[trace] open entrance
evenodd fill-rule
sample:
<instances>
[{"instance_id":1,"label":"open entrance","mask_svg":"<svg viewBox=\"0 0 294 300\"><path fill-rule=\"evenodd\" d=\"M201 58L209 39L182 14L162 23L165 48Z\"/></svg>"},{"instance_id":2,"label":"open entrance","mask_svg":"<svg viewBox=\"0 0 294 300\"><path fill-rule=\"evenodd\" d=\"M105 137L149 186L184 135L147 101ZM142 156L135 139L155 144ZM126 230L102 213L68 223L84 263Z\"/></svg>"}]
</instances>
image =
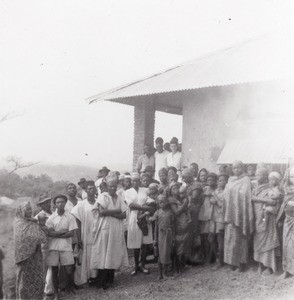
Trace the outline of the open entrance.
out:
<instances>
[{"instance_id":1,"label":"open entrance","mask_svg":"<svg viewBox=\"0 0 294 300\"><path fill-rule=\"evenodd\" d=\"M182 125L183 119L182 115L179 115L156 111L155 116L155 125L154 140L158 137L162 137L165 143L170 141L172 137L177 137L179 141L179 143L182 143Z\"/></svg>"}]
</instances>

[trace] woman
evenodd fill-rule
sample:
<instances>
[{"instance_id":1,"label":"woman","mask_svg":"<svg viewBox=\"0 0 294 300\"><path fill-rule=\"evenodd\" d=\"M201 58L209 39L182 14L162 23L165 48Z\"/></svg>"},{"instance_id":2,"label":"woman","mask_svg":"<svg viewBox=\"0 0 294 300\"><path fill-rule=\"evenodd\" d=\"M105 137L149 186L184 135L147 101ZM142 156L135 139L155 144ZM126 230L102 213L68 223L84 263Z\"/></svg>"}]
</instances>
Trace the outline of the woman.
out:
<instances>
[{"instance_id":1,"label":"woman","mask_svg":"<svg viewBox=\"0 0 294 300\"><path fill-rule=\"evenodd\" d=\"M277 221L281 221L282 217L284 218L283 233L283 273L281 276L282 279L285 279L289 277L294 275L294 258L293 254L294 232L294 167L290 168L292 169L286 171L284 180L285 186L285 198L277 217Z\"/></svg>"},{"instance_id":2,"label":"woman","mask_svg":"<svg viewBox=\"0 0 294 300\"><path fill-rule=\"evenodd\" d=\"M16 273L16 295L17 299L43 299L44 285L45 285L44 278L43 262L41 248L41 244L46 242L46 238L45 234L37 223L37 220L32 218L32 209L29 202L22 202L17 209L14 224L15 251Z\"/></svg>"},{"instance_id":3,"label":"woman","mask_svg":"<svg viewBox=\"0 0 294 300\"><path fill-rule=\"evenodd\" d=\"M200 238L199 221L199 212L203 202L203 191L202 187L200 183L194 180L194 173L192 168L187 168L183 170L182 177L183 181L186 185L186 195L189 199L189 209L191 217L191 222L189 228L189 233L190 231L188 245L189 249L188 261L193 264L197 264L202 263L203 258L202 257L200 246L201 246Z\"/></svg>"},{"instance_id":4,"label":"woman","mask_svg":"<svg viewBox=\"0 0 294 300\"><path fill-rule=\"evenodd\" d=\"M182 153L177 149L179 148L178 139L174 137L174 138L171 139L170 143L170 147L171 151L167 156L167 166L170 167L172 166L176 168L177 170L178 175L181 177L181 172L183 164L183 160Z\"/></svg>"},{"instance_id":5,"label":"woman","mask_svg":"<svg viewBox=\"0 0 294 300\"><path fill-rule=\"evenodd\" d=\"M233 170L234 176L230 177L227 185L224 191L223 210L223 214L225 226L224 257L224 262L230 265L232 270L235 270L238 266L240 271L244 271L245 268L248 261L248 244L250 237L253 232L254 228L253 211L251 199L251 184L250 179L244 171L244 167L242 161L237 161L233 163Z\"/></svg>"},{"instance_id":6,"label":"woman","mask_svg":"<svg viewBox=\"0 0 294 300\"><path fill-rule=\"evenodd\" d=\"M257 183L253 190L252 195L253 206L255 219L255 231L253 236L254 250L254 260L259 262L258 272L265 275L270 274L277 271L277 256L279 252L279 241L276 226L276 214L270 212L267 216L267 222L265 222L264 215L264 205L270 205L274 206L276 203L276 201L271 199L269 195L270 186L268 182L268 172L266 168L261 168L256 170L256 177Z\"/></svg>"},{"instance_id":7,"label":"woman","mask_svg":"<svg viewBox=\"0 0 294 300\"><path fill-rule=\"evenodd\" d=\"M129 222L128 226L127 247L134 250L135 269L130 275L136 275L139 271L145 274L149 274L149 270L145 269L145 264L148 244L153 244L152 229L151 224L148 224L148 232L145 237L142 232L137 223L137 217L139 211L148 211L151 209L143 205L147 202L148 194L148 189L140 186L140 176L138 173L134 173L131 175L132 183L132 188L125 191L125 200L128 205L130 209ZM139 266L140 251L141 253L141 265Z\"/></svg>"},{"instance_id":8,"label":"woman","mask_svg":"<svg viewBox=\"0 0 294 300\"><path fill-rule=\"evenodd\" d=\"M99 195L96 204L92 211L94 220L93 229L94 234L91 259L90 268L91 270L98 269L98 287L105 289L111 286L114 280L114 271L118 269L119 267L128 265L128 260L124 236L124 232L123 221L126 217L126 213L127 207L123 198L116 194L118 183L117 177L106 177L108 192Z\"/></svg>"},{"instance_id":9,"label":"woman","mask_svg":"<svg viewBox=\"0 0 294 300\"><path fill-rule=\"evenodd\" d=\"M187 243L189 239L189 225L191 221L190 213L188 209L189 200L186 196L186 187L181 187L180 189L180 184L176 183L172 183L170 187L170 196L169 201L171 209L175 216L175 241L177 260L177 266L178 272L182 272L183 268L185 264L185 256L187 253Z\"/></svg>"}]
</instances>

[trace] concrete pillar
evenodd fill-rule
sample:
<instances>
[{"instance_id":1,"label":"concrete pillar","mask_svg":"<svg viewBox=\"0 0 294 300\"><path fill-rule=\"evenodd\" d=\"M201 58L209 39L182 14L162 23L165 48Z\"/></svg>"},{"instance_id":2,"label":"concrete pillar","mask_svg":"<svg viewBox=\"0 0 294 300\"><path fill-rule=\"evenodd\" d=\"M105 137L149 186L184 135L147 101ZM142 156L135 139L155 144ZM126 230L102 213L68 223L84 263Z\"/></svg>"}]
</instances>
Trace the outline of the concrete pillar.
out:
<instances>
[{"instance_id":1,"label":"concrete pillar","mask_svg":"<svg viewBox=\"0 0 294 300\"><path fill-rule=\"evenodd\" d=\"M135 166L137 162L139 156L143 154L144 145L147 144L152 147L154 142L154 137L155 115L155 106L153 100L138 100L134 107L134 135L133 158L133 168L135 171Z\"/></svg>"}]
</instances>

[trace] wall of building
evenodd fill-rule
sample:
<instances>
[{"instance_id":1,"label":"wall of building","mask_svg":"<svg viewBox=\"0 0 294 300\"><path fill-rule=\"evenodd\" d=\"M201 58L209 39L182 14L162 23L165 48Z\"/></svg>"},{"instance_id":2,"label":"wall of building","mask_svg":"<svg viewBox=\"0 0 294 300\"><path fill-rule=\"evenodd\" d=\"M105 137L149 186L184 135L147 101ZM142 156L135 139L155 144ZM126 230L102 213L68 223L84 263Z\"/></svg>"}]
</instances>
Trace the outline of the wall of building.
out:
<instances>
[{"instance_id":1,"label":"wall of building","mask_svg":"<svg viewBox=\"0 0 294 300\"><path fill-rule=\"evenodd\" d=\"M134 135L133 158L133 170L135 166L140 155L143 155L144 145L149 145L153 146L154 135L155 117L155 108L154 101L150 100L151 101L137 101L134 107Z\"/></svg>"},{"instance_id":2,"label":"wall of building","mask_svg":"<svg viewBox=\"0 0 294 300\"><path fill-rule=\"evenodd\" d=\"M221 151L225 143L228 139L241 138L257 138L271 135L274 139L275 134L287 134L283 125L285 121L292 119L293 105L293 90L289 89L289 85L279 83L275 84L267 83L244 84L219 87L205 88L191 91L184 94L183 105L183 152L186 166L193 162L197 162L200 167L205 167L215 171L217 170L216 162Z\"/></svg>"}]
</instances>

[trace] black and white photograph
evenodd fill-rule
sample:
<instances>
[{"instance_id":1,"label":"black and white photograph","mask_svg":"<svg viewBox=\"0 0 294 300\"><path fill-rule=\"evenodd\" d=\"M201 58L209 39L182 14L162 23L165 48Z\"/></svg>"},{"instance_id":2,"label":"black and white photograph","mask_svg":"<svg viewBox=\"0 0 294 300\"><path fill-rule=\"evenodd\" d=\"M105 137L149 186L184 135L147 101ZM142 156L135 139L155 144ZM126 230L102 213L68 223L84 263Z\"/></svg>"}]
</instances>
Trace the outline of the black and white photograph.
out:
<instances>
[{"instance_id":1,"label":"black and white photograph","mask_svg":"<svg viewBox=\"0 0 294 300\"><path fill-rule=\"evenodd\" d=\"M294 299L294 1L288 0L55 0L0 0L0 300L110 300L188 299L209 300L287 300Z\"/></svg>"}]
</instances>

